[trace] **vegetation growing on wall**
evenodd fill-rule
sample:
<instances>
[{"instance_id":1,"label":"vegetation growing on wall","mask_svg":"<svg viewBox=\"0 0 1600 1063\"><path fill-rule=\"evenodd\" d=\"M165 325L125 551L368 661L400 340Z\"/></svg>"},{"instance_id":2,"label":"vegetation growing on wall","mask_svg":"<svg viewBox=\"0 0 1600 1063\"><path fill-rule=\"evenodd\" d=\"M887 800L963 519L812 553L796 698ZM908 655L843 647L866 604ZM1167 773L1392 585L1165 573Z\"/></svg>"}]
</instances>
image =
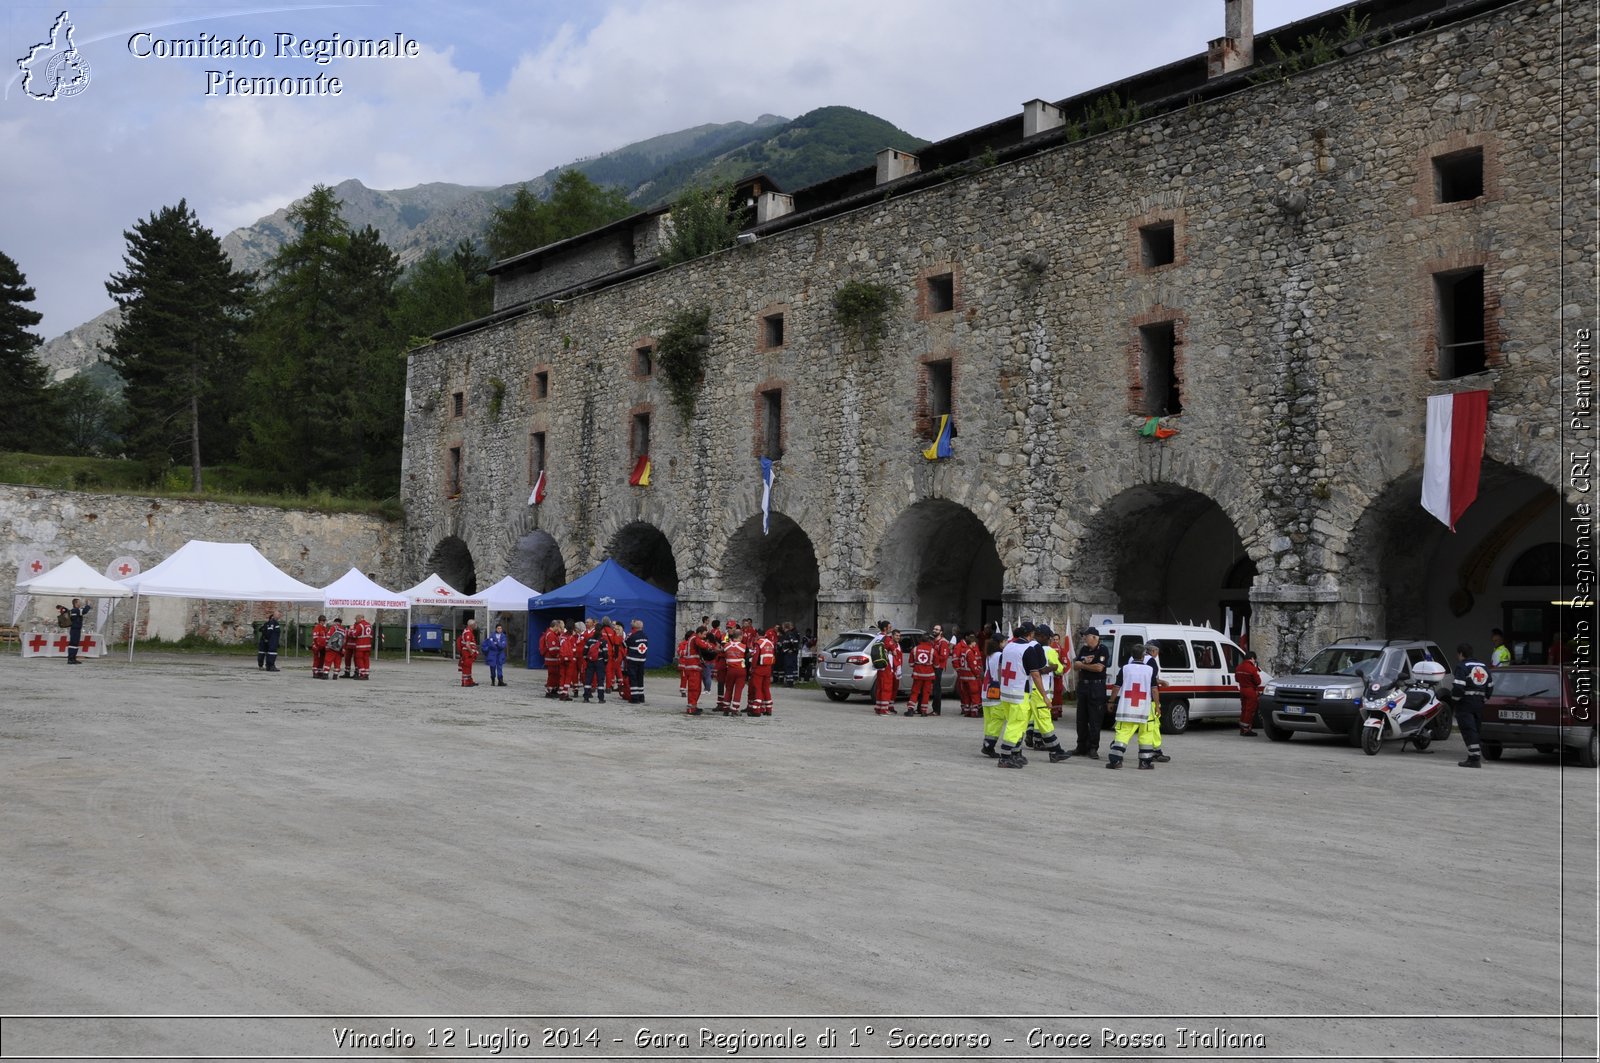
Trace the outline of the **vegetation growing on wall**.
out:
<instances>
[{"instance_id":1,"label":"vegetation growing on wall","mask_svg":"<svg viewBox=\"0 0 1600 1063\"><path fill-rule=\"evenodd\" d=\"M1272 64L1253 75L1250 80L1257 84L1289 77L1339 58L1347 47L1367 36L1370 26L1370 17L1356 18L1352 10L1346 13L1344 23L1339 27L1322 30L1300 38L1292 51L1285 50L1275 38L1270 42L1273 59Z\"/></svg>"},{"instance_id":2,"label":"vegetation growing on wall","mask_svg":"<svg viewBox=\"0 0 1600 1063\"><path fill-rule=\"evenodd\" d=\"M685 425L692 418L709 348L710 311L706 306L682 308L668 317L656 340L655 351L656 370L664 382L670 400Z\"/></svg>"},{"instance_id":3,"label":"vegetation growing on wall","mask_svg":"<svg viewBox=\"0 0 1600 1063\"><path fill-rule=\"evenodd\" d=\"M888 313L898 302L898 293L886 285L850 280L834 294L833 304L836 318L847 336L860 351L874 353L879 349L886 334Z\"/></svg>"},{"instance_id":4,"label":"vegetation growing on wall","mask_svg":"<svg viewBox=\"0 0 1600 1063\"><path fill-rule=\"evenodd\" d=\"M734 246L736 237L743 227L743 211L734 204L731 186L723 185L717 187L689 190L673 203L670 214L670 226L661 250L661 260L667 265L684 262Z\"/></svg>"}]
</instances>

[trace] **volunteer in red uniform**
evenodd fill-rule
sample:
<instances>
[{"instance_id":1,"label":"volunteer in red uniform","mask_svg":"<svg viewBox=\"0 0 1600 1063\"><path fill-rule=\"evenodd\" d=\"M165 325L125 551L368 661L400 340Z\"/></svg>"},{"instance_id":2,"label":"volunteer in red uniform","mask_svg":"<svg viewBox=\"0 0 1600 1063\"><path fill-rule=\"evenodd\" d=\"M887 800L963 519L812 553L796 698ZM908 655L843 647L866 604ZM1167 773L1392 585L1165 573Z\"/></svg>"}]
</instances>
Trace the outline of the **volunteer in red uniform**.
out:
<instances>
[{"instance_id":1,"label":"volunteer in red uniform","mask_svg":"<svg viewBox=\"0 0 1600 1063\"><path fill-rule=\"evenodd\" d=\"M324 659L325 677L331 680L338 679L349 634L342 624L342 618L336 617L329 628Z\"/></svg>"},{"instance_id":2,"label":"volunteer in red uniform","mask_svg":"<svg viewBox=\"0 0 1600 1063\"><path fill-rule=\"evenodd\" d=\"M726 637L721 629L721 620L713 620L707 637L717 651L712 663L713 676L716 688L716 698L715 711L724 712L726 708L726 672L723 654L726 644Z\"/></svg>"},{"instance_id":3,"label":"volunteer in red uniform","mask_svg":"<svg viewBox=\"0 0 1600 1063\"><path fill-rule=\"evenodd\" d=\"M930 706L935 676L935 647L932 634L924 632L910 652L910 660L912 671L912 682L909 702L905 715L930 716Z\"/></svg>"},{"instance_id":4,"label":"volunteer in red uniform","mask_svg":"<svg viewBox=\"0 0 1600 1063\"><path fill-rule=\"evenodd\" d=\"M465 687L478 685L472 677L472 667L478 655L478 643L474 620L468 620L458 639L457 646L457 655L461 676L461 685Z\"/></svg>"},{"instance_id":5,"label":"volunteer in red uniform","mask_svg":"<svg viewBox=\"0 0 1600 1063\"><path fill-rule=\"evenodd\" d=\"M561 674L560 647L561 634L564 626L561 620L554 620L541 635L539 648L546 670L546 688L545 697L549 699L557 697Z\"/></svg>"},{"instance_id":6,"label":"volunteer in red uniform","mask_svg":"<svg viewBox=\"0 0 1600 1063\"><path fill-rule=\"evenodd\" d=\"M893 644L889 621L879 621L879 638L869 647L869 660L877 670L875 676L873 690L875 715L893 715L897 680Z\"/></svg>"},{"instance_id":7,"label":"volunteer in red uniform","mask_svg":"<svg viewBox=\"0 0 1600 1063\"><path fill-rule=\"evenodd\" d=\"M608 690L621 691L623 678L624 643L620 622L613 622L608 617L601 620L601 631L606 640L608 656L605 680L605 686Z\"/></svg>"},{"instance_id":8,"label":"volunteer in red uniform","mask_svg":"<svg viewBox=\"0 0 1600 1063\"><path fill-rule=\"evenodd\" d=\"M718 709L726 715L737 715L745 684L746 672L745 662L747 650L741 638L734 637L729 639L722 651L721 658L723 662L724 681L726 700Z\"/></svg>"},{"instance_id":9,"label":"volunteer in red uniform","mask_svg":"<svg viewBox=\"0 0 1600 1063\"><path fill-rule=\"evenodd\" d=\"M581 661L582 635L580 626L576 621L570 631L564 631L560 647L562 666L562 684L560 688L560 700L569 701L578 696L581 679Z\"/></svg>"},{"instance_id":10,"label":"volunteer in red uniform","mask_svg":"<svg viewBox=\"0 0 1600 1063\"><path fill-rule=\"evenodd\" d=\"M763 716L772 716L771 683L776 657L776 642L767 634L757 635L751 654L751 665L749 673L749 681L751 692L750 715Z\"/></svg>"},{"instance_id":11,"label":"volunteer in red uniform","mask_svg":"<svg viewBox=\"0 0 1600 1063\"><path fill-rule=\"evenodd\" d=\"M369 680L374 631L372 624L358 613L350 631L350 643L353 655L354 677L359 680Z\"/></svg>"},{"instance_id":12,"label":"volunteer in red uniform","mask_svg":"<svg viewBox=\"0 0 1600 1063\"><path fill-rule=\"evenodd\" d=\"M962 716L967 717L981 716L981 678L983 670L982 653L977 641L977 633L969 631L953 650L952 661L956 670L956 689Z\"/></svg>"},{"instance_id":13,"label":"volunteer in red uniform","mask_svg":"<svg viewBox=\"0 0 1600 1063\"><path fill-rule=\"evenodd\" d=\"M697 707L701 688L702 664L698 634L695 630L686 630L682 641L677 648L677 661L680 672L680 679L686 701L685 715L699 715L703 712Z\"/></svg>"},{"instance_id":14,"label":"volunteer in red uniform","mask_svg":"<svg viewBox=\"0 0 1600 1063\"><path fill-rule=\"evenodd\" d=\"M313 679L326 679L325 669L328 635L331 629L327 623L325 615L319 615L313 629L312 636L312 651Z\"/></svg>"},{"instance_id":15,"label":"volunteer in red uniform","mask_svg":"<svg viewBox=\"0 0 1600 1063\"><path fill-rule=\"evenodd\" d=\"M1240 735L1245 736L1254 736L1256 732L1253 727L1262 687L1262 678L1256 661L1258 656L1251 650L1235 667L1235 677L1239 688L1241 705L1240 722Z\"/></svg>"}]
</instances>

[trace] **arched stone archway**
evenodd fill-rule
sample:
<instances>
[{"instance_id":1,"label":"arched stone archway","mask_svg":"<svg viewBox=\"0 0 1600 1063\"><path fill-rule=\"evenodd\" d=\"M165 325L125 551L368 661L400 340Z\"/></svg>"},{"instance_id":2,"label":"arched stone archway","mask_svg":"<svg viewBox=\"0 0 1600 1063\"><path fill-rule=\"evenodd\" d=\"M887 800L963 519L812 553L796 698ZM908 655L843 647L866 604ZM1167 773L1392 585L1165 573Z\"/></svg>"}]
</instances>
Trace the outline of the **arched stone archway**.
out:
<instances>
[{"instance_id":1,"label":"arched stone archway","mask_svg":"<svg viewBox=\"0 0 1600 1063\"><path fill-rule=\"evenodd\" d=\"M1213 498L1173 483L1147 483L1128 488L1106 501L1087 525L1084 539L1079 545L1072 580L1104 600L1097 611L1119 612L1130 621L1210 624L1220 630L1232 608L1235 634L1248 618L1248 590L1256 569L1231 518Z\"/></svg>"},{"instance_id":2,"label":"arched stone archway","mask_svg":"<svg viewBox=\"0 0 1600 1063\"><path fill-rule=\"evenodd\" d=\"M873 593L874 605L880 615L903 626L928 628L937 623L966 630L1000 619L1005 572L991 530L966 507L945 499L929 499L911 505L891 524L879 546Z\"/></svg>"},{"instance_id":3,"label":"arched stone archway","mask_svg":"<svg viewBox=\"0 0 1600 1063\"><path fill-rule=\"evenodd\" d=\"M429 556L426 566L429 571L436 573L453 587L465 594L475 594L478 588L475 563L470 549L465 541L459 537L452 535L440 540Z\"/></svg>"},{"instance_id":4,"label":"arched stone archway","mask_svg":"<svg viewBox=\"0 0 1600 1063\"><path fill-rule=\"evenodd\" d=\"M765 627L787 621L801 630L814 629L817 622L817 597L820 586L819 568L811 538L797 522L786 515L774 512L768 523L768 532L763 535L760 514L748 518L730 538L721 567L723 598L739 616L750 615Z\"/></svg>"},{"instance_id":5,"label":"arched stone archway","mask_svg":"<svg viewBox=\"0 0 1600 1063\"><path fill-rule=\"evenodd\" d=\"M555 589L567 583L565 560L558 541L547 531L533 530L523 535L514 542L507 558L507 569L509 574L524 584L543 592Z\"/></svg>"},{"instance_id":6,"label":"arched stone archway","mask_svg":"<svg viewBox=\"0 0 1600 1063\"><path fill-rule=\"evenodd\" d=\"M676 559L671 543L663 532L655 525L642 521L635 521L620 528L608 544L607 555L632 574L669 593L677 594L679 580Z\"/></svg>"},{"instance_id":7,"label":"arched stone archway","mask_svg":"<svg viewBox=\"0 0 1600 1063\"><path fill-rule=\"evenodd\" d=\"M1562 587L1572 574L1561 567L1561 543L1576 514L1547 481L1492 459L1484 459L1477 498L1458 521L1454 534L1420 506L1421 470L1416 469L1394 480L1370 503L1355 524L1342 565L1341 581L1371 605L1373 630L1347 633L1387 637L1428 637L1449 650L1462 641L1470 643L1479 654L1487 653L1489 630L1502 627L1516 659L1543 662L1555 630L1573 631L1572 608L1555 604L1571 597ZM1530 564L1524 559L1554 543L1554 564ZM1547 583L1521 582L1534 577L1551 580Z\"/></svg>"}]
</instances>

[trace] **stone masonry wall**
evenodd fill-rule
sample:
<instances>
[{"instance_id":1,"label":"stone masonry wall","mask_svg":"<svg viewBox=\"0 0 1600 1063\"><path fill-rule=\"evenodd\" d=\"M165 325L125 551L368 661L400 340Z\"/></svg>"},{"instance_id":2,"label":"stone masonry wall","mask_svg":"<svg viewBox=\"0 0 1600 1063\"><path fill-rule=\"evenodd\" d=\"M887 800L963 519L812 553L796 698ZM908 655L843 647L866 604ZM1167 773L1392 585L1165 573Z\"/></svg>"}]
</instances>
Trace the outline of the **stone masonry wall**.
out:
<instances>
[{"instance_id":1,"label":"stone masonry wall","mask_svg":"<svg viewBox=\"0 0 1600 1063\"><path fill-rule=\"evenodd\" d=\"M148 570L190 540L252 543L273 563L293 577L317 587L331 583L353 566L374 575L380 584L402 590L427 574L408 570L401 562L399 525L364 515L336 515L209 502L90 493L0 484L0 526L4 531L0 570L9 577L26 557L42 553L52 566L75 553L98 572L119 556L133 556ZM225 640L250 636L250 621L263 618L270 604L178 599L141 599L140 637L156 635L172 641L189 633ZM55 600L35 598L23 622L55 622ZM121 639L131 612L119 605L112 621Z\"/></svg>"},{"instance_id":2,"label":"stone masonry wall","mask_svg":"<svg viewBox=\"0 0 1600 1063\"><path fill-rule=\"evenodd\" d=\"M1594 125L1594 6L1526 0L1443 30L1431 29L1313 70L790 231L569 301L553 318L533 313L411 352L403 487L408 511L404 557L411 568L447 535L465 540L484 584L504 574L520 539L536 531L552 535L572 576L600 561L617 530L641 520L664 532L677 558L681 617L727 604L729 542L760 513L751 410L763 385L784 381L785 446L773 506L802 527L817 553L824 630L859 624L911 593L877 581L890 566L878 553L896 519L920 501L945 499L969 510L992 534L1003 568L1008 611L1060 616L1118 608L1114 576L1124 521L1162 519L1159 507L1130 516L1120 504L1134 487L1211 500L1223 511L1255 564L1253 644L1276 667L1343 629L1383 627L1371 575L1349 563L1357 520L1421 466L1425 397L1463 387L1492 389L1489 457L1562 490L1552 384L1559 358L1561 182L1556 140ZM629 372L633 347L679 307L710 308L712 351L693 419L681 424L659 382ZM1489 308L1490 369L1465 380L1435 382L1435 272L1482 265ZM1170 441L1140 438L1139 327L1167 321L1174 325L1183 411ZM959 435L953 460L926 463L916 426L921 364L932 355L952 360ZM848 280L885 284L900 296L881 352L860 351L834 320L831 297ZM1486 151L1486 196L1440 210L1433 203L1432 156L1469 141ZM629 410L653 409L653 485L629 488ZM1170 218L1180 241L1174 264L1141 267L1138 226ZM545 432L550 496L540 508L527 506L529 433ZM447 498L442 473L449 446L464 448L461 495ZM926 278L953 275L955 307L930 312ZM773 306L786 307L784 344L767 349L759 318ZM533 365L549 365L549 397L535 400L526 384ZM491 417L487 379L517 382ZM1593 231L1572 236L1574 258L1594 258ZM464 388L471 400L456 420L441 397ZM1562 67L1588 90L1561 92Z\"/></svg>"}]
</instances>

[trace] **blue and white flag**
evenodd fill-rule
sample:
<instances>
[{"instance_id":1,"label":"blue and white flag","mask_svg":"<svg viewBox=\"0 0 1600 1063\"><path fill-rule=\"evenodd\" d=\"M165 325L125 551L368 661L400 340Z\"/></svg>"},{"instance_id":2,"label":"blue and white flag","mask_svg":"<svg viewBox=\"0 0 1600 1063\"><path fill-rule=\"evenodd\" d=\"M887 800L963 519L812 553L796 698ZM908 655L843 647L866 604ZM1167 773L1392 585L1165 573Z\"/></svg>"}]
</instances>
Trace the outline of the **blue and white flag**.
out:
<instances>
[{"instance_id":1,"label":"blue and white flag","mask_svg":"<svg viewBox=\"0 0 1600 1063\"><path fill-rule=\"evenodd\" d=\"M771 491L775 475L772 460L763 456L760 460L762 487L762 493L761 508L763 516L763 535L768 534L770 514Z\"/></svg>"}]
</instances>

